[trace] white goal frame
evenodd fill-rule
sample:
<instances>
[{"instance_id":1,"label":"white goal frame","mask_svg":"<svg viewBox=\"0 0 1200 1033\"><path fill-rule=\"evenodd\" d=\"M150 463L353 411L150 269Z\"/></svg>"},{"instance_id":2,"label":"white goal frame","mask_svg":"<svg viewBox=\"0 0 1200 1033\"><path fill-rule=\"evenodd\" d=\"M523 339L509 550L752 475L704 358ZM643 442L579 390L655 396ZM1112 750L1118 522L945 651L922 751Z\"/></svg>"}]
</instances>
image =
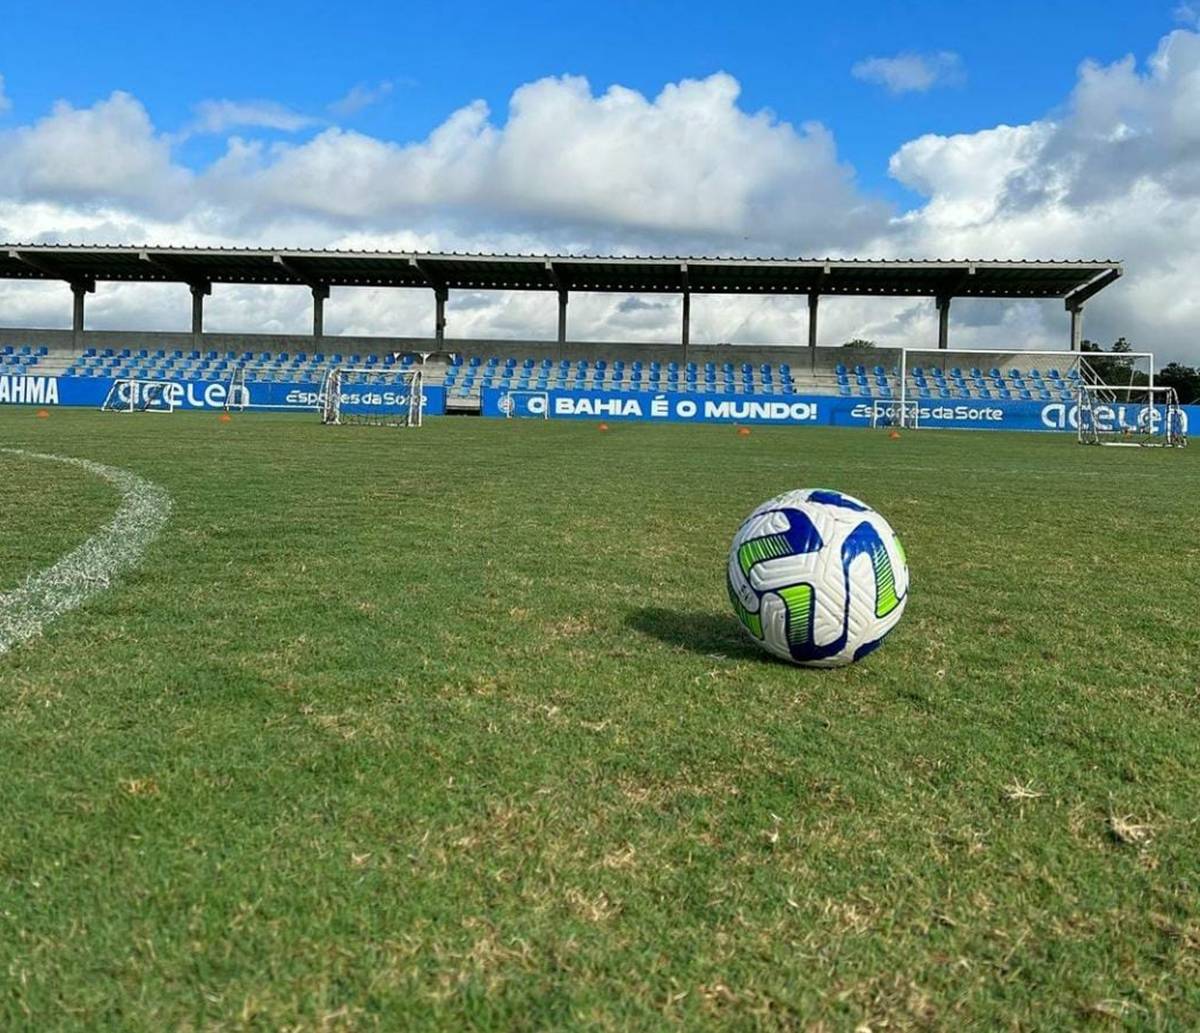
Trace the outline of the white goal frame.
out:
<instances>
[{"instance_id":1,"label":"white goal frame","mask_svg":"<svg viewBox=\"0 0 1200 1033\"><path fill-rule=\"evenodd\" d=\"M348 423L360 423L396 427L421 427L423 422L424 399L423 395L424 377L422 369L400 370L393 368L378 368L337 366L329 369L322 380L317 405L323 425L344 425ZM367 387L368 385L348 382L347 378L356 376L387 377L392 381L386 387L407 389L407 406L396 411L373 415L342 409L346 402L344 394L355 387Z\"/></svg>"},{"instance_id":2,"label":"white goal frame","mask_svg":"<svg viewBox=\"0 0 1200 1033\"><path fill-rule=\"evenodd\" d=\"M245 385L245 364L240 364L233 369L226 387L226 397L224 408L226 412L243 412L249 404L249 393Z\"/></svg>"},{"instance_id":3,"label":"white goal frame","mask_svg":"<svg viewBox=\"0 0 1200 1033\"><path fill-rule=\"evenodd\" d=\"M523 418L548 420L550 417L549 392L533 390L509 390L500 398L500 406L507 419ZM533 399L542 399L543 403L541 414L528 408L526 413L518 415L512 402L513 397Z\"/></svg>"},{"instance_id":4,"label":"white goal frame","mask_svg":"<svg viewBox=\"0 0 1200 1033\"><path fill-rule=\"evenodd\" d=\"M171 381L133 378L119 378L114 380L101 406L101 412L120 412L129 413L140 412L169 414L175 411L175 392L167 389L173 386Z\"/></svg>"},{"instance_id":5,"label":"white goal frame","mask_svg":"<svg viewBox=\"0 0 1200 1033\"><path fill-rule=\"evenodd\" d=\"M1103 380L1088 362L1089 358L1126 361L1135 365L1144 362L1148 383L1144 385L1108 385L1122 388L1126 386L1154 391L1154 353L1149 351L1120 353L1071 351L996 351L992 352L972 349L946 349L922 347L922 348L901 348L899 398L902 405L910 401L907 381L910 355L927 355L940 357L944 360L955 358L962 364L967 362L977 366L982 358L985 362L989 356L1004 355L1011 357L1028 355L1030 361L1041 362L1048 359L1062 359L1067 372L1077 370L1084 383L1099 384ZM939 364L944 368L950 363L944 361Z\"/></svg>"},{"instance_id":6,"label":"white goal frame","mask_svg":"<svg viewBox=\"0 0 1200 1033\"><path fill-rule=\"evenodd\" d=\"M1175 388L1168 386L1093 384L1080 384L1076 392L1075 423L1078 443L1111 447L1182 447L1187 445L1186 421ZM1135 422L1131 425L1126 420L1126 410L1136 408Z\"/></svg>"},{"instance_id":7,"label":"white goal frame","mask_svg":"<svg viewBox=\"0 0 1200 1033\"><path fill-rule=\"evenodd\" d=\"M870 424L872 428L887 427L905 427L918 430L920 424L920 405L918 400L882 399L872 399L871 407Z\"/></svg>"}]
</instances>

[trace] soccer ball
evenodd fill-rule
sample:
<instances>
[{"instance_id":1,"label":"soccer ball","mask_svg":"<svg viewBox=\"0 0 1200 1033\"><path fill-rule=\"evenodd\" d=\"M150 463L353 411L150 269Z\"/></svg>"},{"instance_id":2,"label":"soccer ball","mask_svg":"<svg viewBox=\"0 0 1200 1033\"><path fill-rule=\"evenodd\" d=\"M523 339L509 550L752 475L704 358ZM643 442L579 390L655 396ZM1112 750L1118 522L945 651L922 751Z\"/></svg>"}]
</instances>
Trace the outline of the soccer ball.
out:
<instances>
[{"instance_id":1,"label":"soccer ball","mask_svg":"<svg viewBox=\"0 0 1200 1033\"><path fill-rule=\"evenodd\" d=\"M835 667L859 660L879 646L901 619L908 595L909 577L904 549L886 520L859 500L832 490L795 490L764 502L745 520L733 538L727 566L728 593L736 615L749 637L773 655L804 666Z\"/></svg>"}]
</instances>

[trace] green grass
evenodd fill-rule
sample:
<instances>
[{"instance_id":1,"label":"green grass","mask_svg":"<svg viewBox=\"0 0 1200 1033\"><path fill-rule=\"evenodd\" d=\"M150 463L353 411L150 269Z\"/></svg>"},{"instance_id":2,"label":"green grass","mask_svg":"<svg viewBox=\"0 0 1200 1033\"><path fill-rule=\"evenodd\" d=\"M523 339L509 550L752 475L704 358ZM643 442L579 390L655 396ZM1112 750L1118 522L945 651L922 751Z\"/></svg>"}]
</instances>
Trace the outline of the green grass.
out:
<instances>
[{"instance_id":1,"label":"green grass","mask_svg":"<svg viewBox=\"0 0 1200 1033\"><path fill-rule=\"evenodd\" d=\"M1080 448L1064 436L846 431L632 426L439 419L419 432L323 427L287 417L132 416L4 410L0 442L123 466L166 487L176 509L139 571L0 661L0 1029L515 1029L1194 1028L1200 1020L1200 623L1196 618L1200 453ZM914 582L908 612L885 648L850 669L813 673L773 662L740 638L725 596L722 565L732 530L765 497L800 486L834 486L875 504L904 538ZM87 536L116 506L110 489L78 470L0 455L1 590Z\"/></svg>"}]
</instances>

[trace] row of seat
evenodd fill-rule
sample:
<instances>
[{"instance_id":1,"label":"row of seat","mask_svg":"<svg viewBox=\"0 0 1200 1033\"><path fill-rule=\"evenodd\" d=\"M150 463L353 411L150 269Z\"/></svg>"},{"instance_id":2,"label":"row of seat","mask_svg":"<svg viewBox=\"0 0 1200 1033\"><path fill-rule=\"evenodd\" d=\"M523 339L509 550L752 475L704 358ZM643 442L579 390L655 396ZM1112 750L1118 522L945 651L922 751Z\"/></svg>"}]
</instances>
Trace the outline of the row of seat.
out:
<instances>
[{"instance_id":1,"label":"row of seat","mask_svg":"<svg viewBox=\"0 0 1200 1033\"><path fill-rule=\"evenodd\" d=\"M843 397L894 399L900 395L901 373L896 367L837 364L831 373L794 372L789 363L712 362L661 362L654 360L557 359L524 356L434 355L425 368L430 383L441 381L458 398L472 399L484 388L539 391L560 389L745 394L831 393ZM383 371L410 369L421 361L412 352L398 356L348 352L295 352L88 348L60 370L67 375L110 378L228 380L237 375L249 382L317 381L330 366L352 366ZM1056 368L943 367L924 364L907 369L905 392L909 397L945 400L1050 400L1074 398L1079 380L1079 372L1069 369L1065 375ZM0 346L0 373L26 373L51 355L46 347ZM51 369L64 360L55 356Z\"/></svg>"}]
</instances>

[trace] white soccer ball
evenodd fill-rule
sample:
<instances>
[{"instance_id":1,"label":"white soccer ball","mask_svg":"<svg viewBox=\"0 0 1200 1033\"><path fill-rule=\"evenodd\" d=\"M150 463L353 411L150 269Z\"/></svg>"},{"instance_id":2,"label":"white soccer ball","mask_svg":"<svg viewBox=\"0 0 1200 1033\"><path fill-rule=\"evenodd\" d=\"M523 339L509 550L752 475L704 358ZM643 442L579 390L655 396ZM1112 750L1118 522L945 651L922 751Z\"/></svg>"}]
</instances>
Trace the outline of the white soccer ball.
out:
<instances>
[{"instance_id":1,"label":"white soccer ball","mask_svg":"<svg viewBox=\"0 0 1200 1033\"><path fill-rule=\"evenodd\" d=\"M761 504L742 524L732 541L727 568L728 592L737 617L749 636L774 656L805 666L834 667L857 661L880 645L901 619L907 601L909 578L905 552L886 519L859 500L832 490L793 490Z\"/></svg>"}]
</instances>

